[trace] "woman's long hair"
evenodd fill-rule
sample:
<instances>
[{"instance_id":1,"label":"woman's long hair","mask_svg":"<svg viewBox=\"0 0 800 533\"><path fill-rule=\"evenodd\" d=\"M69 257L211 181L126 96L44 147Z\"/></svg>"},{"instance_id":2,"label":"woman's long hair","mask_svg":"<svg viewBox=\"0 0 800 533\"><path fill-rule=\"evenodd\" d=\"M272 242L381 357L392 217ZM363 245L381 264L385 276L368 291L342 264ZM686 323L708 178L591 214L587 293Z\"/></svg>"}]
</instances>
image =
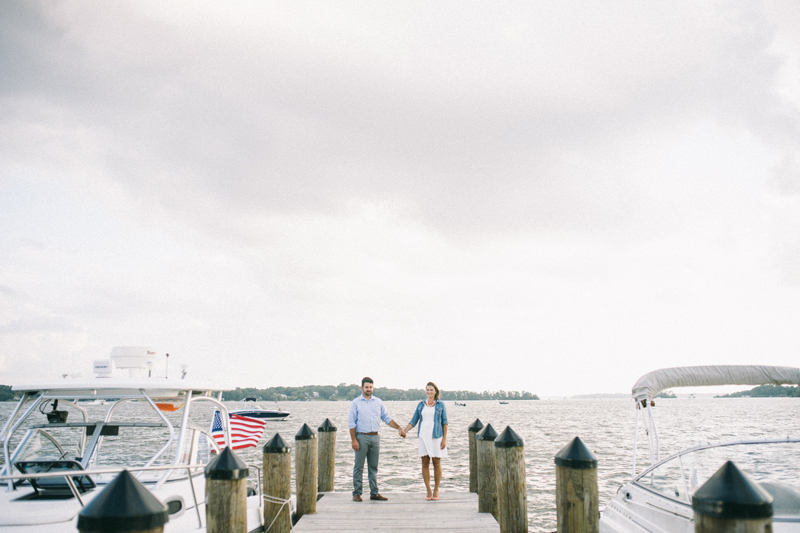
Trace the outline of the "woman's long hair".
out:
<instances>
[{"instance_id":1,"label":"woman's long hair","mask_svg":"<svg viewBox=\"0 0 800 533\"><path fill-rule=\"evenodd\" d=\"M426 389L429 385L430 386L434 387L435 391L434 399L435 401L439 400L440 393L439 389L436 384L432 382L428 382L426 385Z\"/></svg>"}]
</instances>

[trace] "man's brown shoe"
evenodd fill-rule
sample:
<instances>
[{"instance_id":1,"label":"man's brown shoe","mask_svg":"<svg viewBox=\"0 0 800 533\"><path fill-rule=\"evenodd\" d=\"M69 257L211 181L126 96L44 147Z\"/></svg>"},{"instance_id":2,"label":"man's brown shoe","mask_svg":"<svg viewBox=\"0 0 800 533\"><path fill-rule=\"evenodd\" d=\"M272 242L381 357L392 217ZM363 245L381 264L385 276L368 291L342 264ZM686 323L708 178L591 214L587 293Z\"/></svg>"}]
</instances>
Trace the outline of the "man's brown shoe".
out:
<instances>
[{"instance_id":1,"label":"man's brown shoe","mask_svg":"<svg viewBox=\"0 0 800 533\"><path fill-rule=\"evenodd\" d=\"M362 501L362 499L361 495L354 495L353 497L353 501L360 502Z\"/></svg>"},{"instance_id":2,"label":"man's brown shoe","mask_svg":"<svg viewBox=\"0 0 800 533\"><path fill-rule=\"evenodd\" d=\"M372 495L370 496L370 500L386 501L389 499L379 494L375 494L377 495Z\"/></svg>"}]
</instances>

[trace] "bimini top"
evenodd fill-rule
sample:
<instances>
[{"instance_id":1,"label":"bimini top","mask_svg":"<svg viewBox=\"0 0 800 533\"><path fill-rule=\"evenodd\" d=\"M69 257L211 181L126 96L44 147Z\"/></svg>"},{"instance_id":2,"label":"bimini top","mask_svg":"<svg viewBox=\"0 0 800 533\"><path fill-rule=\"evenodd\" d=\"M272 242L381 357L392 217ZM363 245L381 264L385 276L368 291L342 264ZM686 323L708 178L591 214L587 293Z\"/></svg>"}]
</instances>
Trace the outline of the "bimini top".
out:
<instances>
[{"instance_id":1,"label":"bimini top","mask_svg":"<svg viewBox=\"0 0 800 533\"><path fill-rule=\"evenodd\" d=\"M714 366L696 366L659 369L648 373L641 377L632 388L632 397L638 401L651 399L662 390L675 387L725 385L800 384L800 369L793 367L753 365L718 365Z\"/></svg>"}]
</instances>

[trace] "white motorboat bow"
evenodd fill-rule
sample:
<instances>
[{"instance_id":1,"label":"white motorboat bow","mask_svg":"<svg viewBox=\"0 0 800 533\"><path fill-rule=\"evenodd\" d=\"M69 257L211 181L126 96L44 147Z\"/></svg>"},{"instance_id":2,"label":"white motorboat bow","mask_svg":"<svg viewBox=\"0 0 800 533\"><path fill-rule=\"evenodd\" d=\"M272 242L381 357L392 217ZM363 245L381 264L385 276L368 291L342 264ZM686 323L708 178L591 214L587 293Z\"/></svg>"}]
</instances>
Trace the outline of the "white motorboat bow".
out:
<instances>
[{"instance_id":1,"label":"white motorboat bow","mask_svg":"<svg viewBox=\"0 0 800 533\"><path fill-rule=\"evenodd\" d=\"M606 533L638 532L693 533L695 529L693 518L692 499L693 493L729 459L771 494L773 498L773 531L777 533L800 532L800 436L787 436L777 432L774 438L734 440L691 447L662 459L659 452L659 441L653 415L652 400L659 392L669 388L727 385L800 384L800 369L792 367L724 365L670 368L653 371L640 378L631 390L636 407L636 424L631 481L623 485L601 513L600 531ZM651 465L637 474L636 469L639 416L643 412Z\"/></svg>"},{"instance_id":2,"label":"white motorboat bow","mask_svg":"<svg viewBox=\"0 0 800 533\"><path fill-rule=\"evenodd\" d=\"M262 407L252 399L249 398L244 401L242 406L229 410L229 415L236 415L260 419L264 419L272 421L277 420L283 420L290 416L290 412L284 411L279 407L276 409L267 409Z\"/></svg>"},{"instance_id":3,"label":"white motorboat bow","mask_svg":"<svg viewBox=\"0 0 800 533\"><path fill-rule=\"evenodd\" d=\"M11 388L22 397L0 432L4 462L0 477L0 531L27 532L74 533L80 510L124 469L128 470L157 498L166 505L170 516L164 532L205 531L205 489L204 468L217 445L208 433L208 420L214 410L227 411L221 400L223 388L198 381L148 377L147 359L152 357L151 350L127 347L112 350L112 359L120 370L128 370L128 378L112 375L112 361L95 361L96 377L56 380ZM261 494L260 467L248 464L252 482L248 484L247 511L248 532L263 531L263 500ZM103 401L103 414L95 405L91 411L84 408L86 401ZM230 427L226 422L224 429L226 442L231 444ZM209 413L201 424L193 421L204 416L204 405ZM66 477L65 471L77 474Z\"/></svg>"}]
</instances>

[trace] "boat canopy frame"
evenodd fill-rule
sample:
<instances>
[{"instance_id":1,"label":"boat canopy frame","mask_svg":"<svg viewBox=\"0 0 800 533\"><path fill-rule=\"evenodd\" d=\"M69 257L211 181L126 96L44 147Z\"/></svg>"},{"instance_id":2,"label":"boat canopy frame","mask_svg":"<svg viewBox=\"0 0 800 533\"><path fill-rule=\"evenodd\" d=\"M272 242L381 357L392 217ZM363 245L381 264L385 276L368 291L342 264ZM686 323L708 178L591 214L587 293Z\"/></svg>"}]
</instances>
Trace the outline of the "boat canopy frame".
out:
<instances>
[{"instance_id":1,"label":"boat canopy frame","mask_svg":"<svg viewBox=\"0 0 800 533\"><path fill-rule=\"evenodd\" d=\"M168 428L169 437L162 447L146 462L145 468L151 467L156 460L175 442L175 428L158 407L153 398L160 399L157 391L149 387L122 391L118 389L106 391L92 389L83 389L86 393L76 393L76 389L62 390L24 390L22 396L0 432L4 462L0 475L11 475L14 462L32 435L46 427L74 427L95 425L88 422L88 414L85 409L78 405L78 400L94 398L114 399L105 415L103 425L115 425L111 420L112 413L119 404L128 401L142 400L151 406L162 422L155 426ZM194 389L182 389L185 395L181 424L177 440L175 455L170 464L174 467L179 466L184 455L185 438L187 431L198 431L189 426L189 415L191 404L206 400L220 409L226 445L231 446L230 424L227 407L221 401L223 391L217 391L216 398L211 396L212 390L201 390L199 396L194 396ZM12 455L9 448L10 438L37 408L54 400L67 400L62 406L79 410L83 419L83 423L55 424L34 424L16 446ZM91 456L95 455L102 440L101 431L96 430L88 447L86 442L87 434L83 436L80 445L84 452L88 452L85 468L89 466ZM156 483L156 488L166 482L172 472L168 470ZM7 480L7 490L12 491L16 489L12 481ZM23 412L24 406L30 402L30 406ZM118 425L128 427L128 424L121 423ZM174 395L169 393L168 397L174 399Z\"/></svg>"},{"instance_id":2,"label":"boat canopy frame","mask_svg":"<svg viewBox=\"0 0 800 533\"><path fill-rule=\"evenodd\" d=\"M639 414L642 409L646 409L645 426L651 465L645 472L649 471L660 463L660 451L658 435L652 408L653 399L661 391L672 388L684 387L738 385L762 385L766 384L785 385L800 385L800 368L781 366L755 365L709 365L703 366L676 367L659 369L648 373L639 378L632 388L632 395L636 407L631 479L636 480L637 442L639 426Z\"/></svg>"}]
</instances>

